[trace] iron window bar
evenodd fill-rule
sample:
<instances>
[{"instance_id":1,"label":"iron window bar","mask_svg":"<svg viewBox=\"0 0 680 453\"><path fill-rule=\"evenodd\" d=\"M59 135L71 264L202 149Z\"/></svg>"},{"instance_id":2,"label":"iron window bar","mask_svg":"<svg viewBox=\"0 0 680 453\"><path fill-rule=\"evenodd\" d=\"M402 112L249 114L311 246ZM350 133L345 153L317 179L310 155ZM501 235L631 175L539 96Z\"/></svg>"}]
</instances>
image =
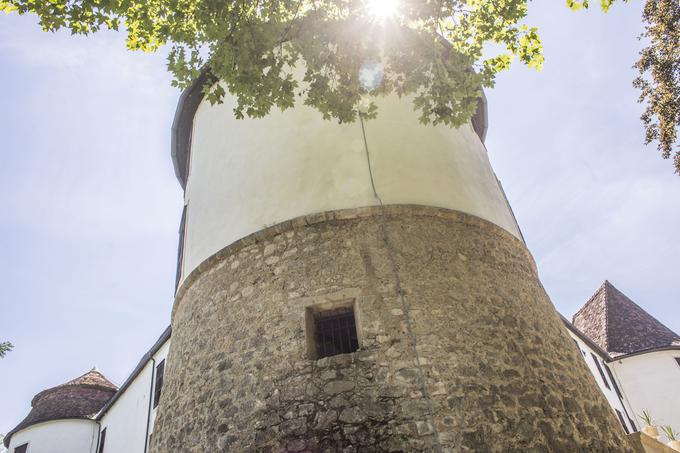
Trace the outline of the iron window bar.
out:
<instances>
[{"instance_id":1,"label":"iron window bar","mask_svg":"<svg viewBox=\"0 0 680 453\"><path fill-rule=\"evenodd\" d=\"M315 340L317 356L319 358L354 352L358 349L358 342L354 312L350 307L338 310L331 310L324 312L319 312L314 314Z\"/></svg>"}]
</instances>

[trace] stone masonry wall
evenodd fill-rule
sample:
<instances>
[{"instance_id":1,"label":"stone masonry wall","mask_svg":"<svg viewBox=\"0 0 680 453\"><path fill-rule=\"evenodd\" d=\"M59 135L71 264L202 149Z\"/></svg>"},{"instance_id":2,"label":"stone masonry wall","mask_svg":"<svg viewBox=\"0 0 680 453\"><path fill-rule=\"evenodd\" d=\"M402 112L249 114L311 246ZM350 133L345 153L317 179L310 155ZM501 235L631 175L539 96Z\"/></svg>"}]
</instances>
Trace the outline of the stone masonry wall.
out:
<instances>
[{"instance_id":1,"label":"stone masonry wall","mask_svg":"<svg viewBox=\"0 0 680 453\"><path fill-rule=\"evenodd\" d=\"M622 429L573 345L539 281L532 258L522 243L492 223L458 212L415 206L389 206L319 214L277 225L225 248L192 273L178 292L173 313L173 337L151 452L155 453L240 451L379 452L387 451L570 452L629 452ZM360 340L360 351L313 361L308 359L305 328L305 307L321 304L331 305L354 300Z\"/></svg>"}]
</instances>

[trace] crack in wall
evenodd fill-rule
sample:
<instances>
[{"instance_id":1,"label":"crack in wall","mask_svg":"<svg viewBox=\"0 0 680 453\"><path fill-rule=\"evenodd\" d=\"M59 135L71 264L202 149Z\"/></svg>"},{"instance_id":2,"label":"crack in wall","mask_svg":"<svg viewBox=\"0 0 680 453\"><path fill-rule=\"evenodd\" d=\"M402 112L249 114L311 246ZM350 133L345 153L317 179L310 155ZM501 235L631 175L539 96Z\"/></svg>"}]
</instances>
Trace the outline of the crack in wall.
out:
<instances>
[{"instance_id":1,"label":"crack in wall","mask_svg":"<svg viewBox=\"0 0 680 453\"><path fill-rule=\"evenodd\" d=\"M417 340L413 326L414 322L410 314L410 309L405 299L397 266L395 256L395 251L389 239L384 206L383 202L376 189L369 152L363 115L360 112L359 116L368 170L373 194L379 204L380 210L380 223L382 235L382 239L388 254L388 259L395 283L395 288L406 320L407 334L415 358L418 375L418 381L423 397L426 401L429 414L425 414L433 430L434 444L436 452L442 452L442 448L440 439L440 435L434 419L434 405L430 394L427 389L425 377L417 347Z\"/></svg>"}]
</instances>

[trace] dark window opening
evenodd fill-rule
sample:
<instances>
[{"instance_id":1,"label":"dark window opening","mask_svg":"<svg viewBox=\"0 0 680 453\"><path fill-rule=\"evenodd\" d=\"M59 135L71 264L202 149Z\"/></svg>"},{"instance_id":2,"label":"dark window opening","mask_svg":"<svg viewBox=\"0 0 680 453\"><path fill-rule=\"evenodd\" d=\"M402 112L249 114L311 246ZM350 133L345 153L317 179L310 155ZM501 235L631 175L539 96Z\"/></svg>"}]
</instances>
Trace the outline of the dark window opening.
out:
<instances>
[{"instance_id":1,"label":"dark window opening","mask_svg":"<svg viewBox=\"0 0 680 453\"><path fill-rule=\"evenodd\" d=\"M582 350L581 349L579 344L577 340L572 338L576 346L578 351L585 357L585 352Z\"/></svg>"},{"instance_id":2,"label":"dark window opening","mask_svg":"<svg viewBox=\"0 0 680 453\"><path fill-rule=\"evenodd\" d=\"M24 443L26 444L23 444L14 448L14 453L27 453L28 443Z\"/></svg>"},{"instance_id":3,"label":"dark window opening","mask_svg":"<svg viewBox=\"0 0 680 453\"><path fill-rule=\"evenodd\" d=\"M617 395L620 401L622 398L622 394L610 369L605 363L604 366L610 381L612 384Z\"/></svg>"},{"instance_id":4,"label":"dark window opening","mask_svg":"<svg viewBox=\"0 0 680 453\"><path fill-rule=\"evenodd\" d=\"M185 237L186 223L187 205L184 205L181 218L179 230L179 239L177 259L176 278L176 283L175 288L178 288L181 275L183 258L184 250L184 241Z\"/></svg>"},{"instance_id":5,"label":"dark window opening","mask_svg":"<svg viewBox=\"0 0 680 453\"><path fill-rule=\"evenodd\" d=\"M679 366L680 366L680 357L676 357L675 359Z\"/></svg>"},{"instance_id":6,"label":"dark window opening","mask_svg":"<svg viewBox=\"0 0 680 453\"><path fill-rule=\"evenodd\" d=\"M607 380L600 364L598 357L594 355L596 354L591 353L591 355L596 365L603 382L606 388L611 390L611 388Z\"/></svg>"},{"instance_id":7,"label":"dark window opening","mask_svg":"<svg viewBox=\"0 0 680 453\"><path fill-rule=\"evenodd\" d=\"M624 430L626 434L629 434L630 432L624 420L622 413L617 409L615 409L615 411Z\"/></svg>"},{"instance_id":8,"label":"dark window opening","mask_svg":"<svg viewBox=\"0 0 680 453\"><path fill-rule=\"evenodd\" d=\"M308 329L311 328L309 339L310 353L311 358L315 359L353 352L359 348L354 310L352 306L345 306L326 310L318 311L308 308Z\"/></svg>"},{"instance_id":9,"label":"dark window opening","mask_svg":"<svg viewBox=\"0 0 680 453\"><path fill-rule=\"evenodd\" d=\"M105 428L101 431L99 447L98 449L98 453L104 453L106 434L106 428Z\"/></svg>"},{"instance_id":10,"label":"dark window opening","mask_svg":"<svg viewBox=\"0 0 680 453\"><path fill-rule=\"evenodd\" d=\"M163 360L156 366L156 375L155 380L154 393L153 408L156 408L158 406L162 390L164 375L164 366L165 360Z\"/></svg>"}]
</instances>

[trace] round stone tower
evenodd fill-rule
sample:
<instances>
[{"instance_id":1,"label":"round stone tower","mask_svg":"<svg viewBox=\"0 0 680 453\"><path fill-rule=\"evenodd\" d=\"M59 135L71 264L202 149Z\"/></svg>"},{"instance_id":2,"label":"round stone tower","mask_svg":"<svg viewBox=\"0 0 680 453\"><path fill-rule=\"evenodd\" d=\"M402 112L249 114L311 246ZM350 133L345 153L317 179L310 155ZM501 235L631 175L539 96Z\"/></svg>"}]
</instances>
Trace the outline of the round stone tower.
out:
<instances>
[{"instance_id":1,"label":"round stone tower","mask_svg":"<svg viewBox=\"0 0 680 453\"><path fill-rule=\"evenodd\" d=\"M420 125L409 101L390 97L380 101L378 119L346 125L323 120L320 114L304 105L257 120L234 120L232 97L213 107L201 97L203 78L182 95L173 128L173 157L177 174L185 192L177 291L172 317L173 337L151 451L439 451L528 452L626 451L628 447L621 428L578 353L540 283L534 263L490 163L483 141L486 114L483 102L473 123L456 129Z\"/></svg>"}]
</instances>

